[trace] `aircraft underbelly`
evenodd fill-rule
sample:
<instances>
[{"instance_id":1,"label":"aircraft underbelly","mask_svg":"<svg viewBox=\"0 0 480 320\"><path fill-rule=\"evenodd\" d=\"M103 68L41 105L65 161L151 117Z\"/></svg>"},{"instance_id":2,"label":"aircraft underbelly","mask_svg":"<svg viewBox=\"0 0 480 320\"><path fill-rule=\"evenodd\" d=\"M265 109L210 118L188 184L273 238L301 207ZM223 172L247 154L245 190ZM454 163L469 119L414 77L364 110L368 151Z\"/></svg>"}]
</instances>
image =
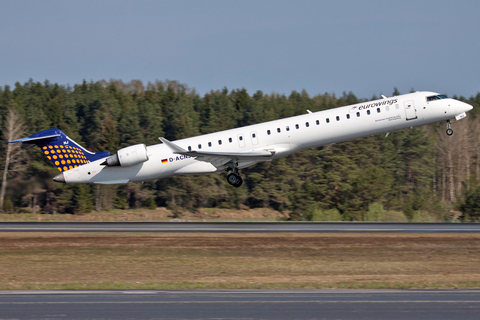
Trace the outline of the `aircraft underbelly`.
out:
<instances>
[{"instance_id":1,"label":"aircraft underbelly","mask_svg":"<svg viewBox=\"0 0 480 320\"><path fill-rule=\"evenodd\" d=\"M275 150L275 153L272 159L277 159L288 155L300 149L299 145L294 143L282 143L280 144L275 144L269 145L265 148L267 149L271 149Z\"/></svg>"},{"instance_id":2,"label":"aircraft underbelly","mask_svg":"<svg viewBox=\"0 0 480 320\"><path fill-rule=\"evenodd\" d=\"M123 183L145 181L154 179L163 178L164 167L153 159L151 159L143 163L128 167L116 166L111 167L101 164L103 160L96 161L70 170L64 172L64 176L67 183L85 183L108 184L118 184Z\"/></svg>"},{"instance_id":3,"label":"aircraft underbelly","mask_svg":"<svg viewBox=\"0 0 480 320\"><path fill-rule=\"evenodd\" d=\"M206 174L213 173L217 171L217 169L215 166L208 162L206 162L194 160L193 163L191 163L185 166L180 167L179 169L174 172L174 174L179 175L201 174Z\"/></svg>"}]
</instances>

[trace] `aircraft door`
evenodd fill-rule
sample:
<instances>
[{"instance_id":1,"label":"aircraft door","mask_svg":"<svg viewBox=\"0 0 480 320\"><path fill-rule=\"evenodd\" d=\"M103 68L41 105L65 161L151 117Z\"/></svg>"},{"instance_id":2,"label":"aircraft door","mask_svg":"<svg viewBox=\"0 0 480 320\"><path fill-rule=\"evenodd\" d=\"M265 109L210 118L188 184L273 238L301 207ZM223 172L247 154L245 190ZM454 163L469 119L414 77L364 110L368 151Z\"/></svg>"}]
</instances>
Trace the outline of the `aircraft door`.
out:
<instances>
[{"instance_id":1,"label":"aircraft door","mask_svg":"<svg viewBox=\"0 0 480 320\"><path fill-rule=\"evenodd\" d=\"M413 100L409 101L404 102L405 111L406 115L406 120L410 120L417 119L416 109L415 108Z\"/></svg>"},{"instance_id":2,"label":"aircraft door","mask_svg":"<svg viewBox=\"0 0 480 320\"><path fill-rule=\"evenodd\" d=\"M245 141L244 136L245 135L241 134L236 135L238 136L238 141L240 149L241 148L245 147Z\"/></svg>"},{"instance_id":3,"label":"aircraft door","mask_svg":"<svg viewBox=\"0 0 480 320\"><path fill-rule=\"evenodd\" d=\"M251 137L252 143L253 145L257 145L258 143L258 138L256 132L257 131L252 131L251 133Z\"/></svg>"}]
</instances>

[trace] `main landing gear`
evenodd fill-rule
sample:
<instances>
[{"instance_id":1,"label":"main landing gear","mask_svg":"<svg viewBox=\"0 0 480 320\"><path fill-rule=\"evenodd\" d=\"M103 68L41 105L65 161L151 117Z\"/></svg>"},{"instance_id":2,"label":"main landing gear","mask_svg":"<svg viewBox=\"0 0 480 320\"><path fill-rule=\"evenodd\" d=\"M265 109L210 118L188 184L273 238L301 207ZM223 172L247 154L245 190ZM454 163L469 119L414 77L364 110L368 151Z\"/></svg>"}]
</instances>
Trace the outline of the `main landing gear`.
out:
<instances>
[{"instance_id":1,"label":"main landing gear","mask_svg":"<svg viewBox=\"0 0 480 320\"><path fill-rule=\"evenodd\" d=\"M446 134L450 136L453 135L453 130L451 128L451 124L450 120L447 120L447 127Z\"/></svg>"},{"instance_id":2,"label":"main landing gear","mask_svg":"<svg viewBox=\"0 0 480 320\"><path fill-rule=\"evenodd\" d=\"M238 175L238 170L236 164L231 164L229 169L230 173L228 173L227 178L227 182L231 185L235 187L239 187L242 185L243 181L243 180L239 174Z\"/></svg>"},{"instance_id":3,"label":"main landing gear","mask_svg":"<svg viewBox=\"0 0 480 320\"><path fill-rule=\"evenodd\" d=\"M227 180L229 184L235 187L239 187L242 185L243 181L243 180L238 174L234 173L229 173L227 176Z\"/></svg>"}]
</instances>

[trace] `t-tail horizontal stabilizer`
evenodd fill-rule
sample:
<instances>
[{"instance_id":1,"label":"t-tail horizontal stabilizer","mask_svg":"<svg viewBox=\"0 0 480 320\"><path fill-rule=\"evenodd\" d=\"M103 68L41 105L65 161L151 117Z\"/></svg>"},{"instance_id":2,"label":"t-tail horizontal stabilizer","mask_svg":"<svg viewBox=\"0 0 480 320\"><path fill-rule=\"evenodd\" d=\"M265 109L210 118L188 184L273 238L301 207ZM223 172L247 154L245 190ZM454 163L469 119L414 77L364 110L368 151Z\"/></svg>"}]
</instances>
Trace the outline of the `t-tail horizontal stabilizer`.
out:
<instances>
[{"instance_id":1,"label":"t-tail horizontal stabilizer","mask_svg":"<svg viewBox=\"0 0 480 320\"><path fill-rule=\"evenodd\" d=\"M25 147L36 145L58 169L58 170L62 172L102 158L108 157L111 153L107 152L92 153L79 145L67 136L60 129L49 129L33 134L28 137L7 142L10 143L17 143L21 142Z\"/></svg>"}]
</instances>

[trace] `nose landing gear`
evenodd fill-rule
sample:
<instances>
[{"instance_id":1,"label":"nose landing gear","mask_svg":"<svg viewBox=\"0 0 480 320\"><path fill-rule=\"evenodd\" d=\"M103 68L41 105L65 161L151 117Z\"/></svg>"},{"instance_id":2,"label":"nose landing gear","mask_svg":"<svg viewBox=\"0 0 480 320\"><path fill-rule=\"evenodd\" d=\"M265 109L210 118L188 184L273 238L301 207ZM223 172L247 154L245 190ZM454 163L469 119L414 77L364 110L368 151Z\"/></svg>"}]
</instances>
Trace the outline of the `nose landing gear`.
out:
<instances>
[{"instance_id":1,"label":"nose landing gear","mask_svg":"<svg viewBox=\"0 0 480 320\"><path fill-rule=\"evenodd\" d=\"M453 135L453 130L451 128L451 124L450 120L447 120L447 127L446 134L449 136Z\"/></svg>"},{"instance_id":2,"label":"nose landing gear","mask_svg":"<svg viewBox=\"0 0 480 320\"><path fill-rule=\"evenodd\" d=\"M237 164L235 163L231 163L229 166L229 171L231 171L227 176L227 182L231 185L235 187L239 187L243 184L243 180L239 174L238 173Z\"/></svg>"}]
</instances>

